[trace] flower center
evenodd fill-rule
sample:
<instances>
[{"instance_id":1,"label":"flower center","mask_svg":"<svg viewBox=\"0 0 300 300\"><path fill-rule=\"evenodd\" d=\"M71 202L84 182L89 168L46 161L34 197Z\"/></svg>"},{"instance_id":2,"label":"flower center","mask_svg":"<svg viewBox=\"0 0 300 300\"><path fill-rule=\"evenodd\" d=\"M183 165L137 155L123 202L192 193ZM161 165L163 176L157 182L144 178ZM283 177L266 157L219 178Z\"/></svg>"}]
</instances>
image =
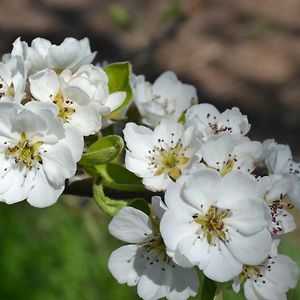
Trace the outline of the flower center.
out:
<instances>
[{"instance_id":1,"label":"flower center","mask_svg":"<svg viewBox=\"0 0 300 300\"><path fill-rule=\"evenodd\" d=\"M44 143L40 141L38 141L33 143L28 140L25 132L21 133L20 141L15 145L11 147L6 148L4 152L5 155L13 157L16 163L20 162L21 161L27 168L31 168L34 163L37 162L42 164L42 160L40 152L40 146Z\"/></svg>"},{"instance_id":2,"label":"flower center","mask_svg":"<svg viewBox=\"0 0 300 300\"><path fill-rule=\"evenodd\" d=\"M62 119L64 123L68 123L69 121L70 116L74 114L75 113L75 109L70 106L73 104L73 101L69 99L65 99L61 93L59 91L54 98L53 101L54 104L56 104L59 110L58 117Z\"/></svg>"},{"instance_id":3,"label":"flower center","mask_svg":"<svg viewBox=\"0 0 300 300\"><path fill-rule=\"evenodd\" d=\"M272 267L275 263L275 260L270 256L268 256L268 257L265 261L258 265L254 266L244 265L242 271L239 276L240 283L242 284L247 280L249 279L254 281L255 283L259 282L265 284L267 279L266 279L265 275L267 272L271 272L272 268Z\"/></svg>"},{"instance_id":4,"label":"flower center","mask_svg":"<svg viewBox=\"0 0 300 300\"><path fill-rule=\"evenodd\" d=\"M154 146L152 150L149 150L150 158L149 156L150 161L150 165L154 166L156 170L154 175L158 176L164 173L168 175L174 182L181 176L181 169L188 164L189 158L185 156L185 152L187 151L187 147L184 147L180 139L177 144L172 147L170 147L163 145L164 141L158 138L159 146ZM175 142L171 141L171 145Z\"/></svg>"},{"instance_id":5,"label":"flower center","mask_svg":"<svg viewBox=\"0 0 300 300\"><path fill-rule=\"evenodd\" d=\"M257 277L262 277L261 272L261 268L258 266L253 266L245 265L244 264L243 269L239 276L240 282L243 283L248 279L251 279L249 278L256 280Z\"/></svg>"},{"instance_id":6,"label":"flower center","mask_svg":"<svg viewBox=\"0 0 300 300\"><path fill-rule=\"evenodd\" d=\"M172 259L167 255L166 251L166 247L160 234L161 233L157 233L152 235L150 239L147 240L139 246L143 247L146 251L147 252L143 252L142 257L142 258L146 258L147 262L146 268L150 266L152 266L159 263L161 264L161 270L165 272L167 264L173 268L177 267L176 266Z\"/></svg>"},{"instance_id":7,"label":"flower center","mask_svg":"<svg viewBox=\"0 0 300 300\"><path fill-rule=\"evenodd\" d=\"M201 216L202 215L197 214L193 215L193 218L196 223L200 225L203 233L203 237L206 238L208 243L210 244L215 243L217 239L221 239L223 241L227 241L226 234L227 230L228 231L225 227L224 220L226 218L230 211L229 209L221 209L213 205L211 205L208 210L206 214Z\"/></svg>"}]
</instances>

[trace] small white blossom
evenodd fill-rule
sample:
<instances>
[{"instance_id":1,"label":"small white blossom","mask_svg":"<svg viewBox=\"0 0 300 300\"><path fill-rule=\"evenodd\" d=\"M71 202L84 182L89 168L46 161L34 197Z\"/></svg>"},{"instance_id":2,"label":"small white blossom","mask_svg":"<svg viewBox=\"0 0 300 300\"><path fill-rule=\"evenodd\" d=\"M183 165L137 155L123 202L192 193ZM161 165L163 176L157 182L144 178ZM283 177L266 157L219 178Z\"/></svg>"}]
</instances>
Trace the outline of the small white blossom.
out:
<instances>
[{"instance_id":1,"label":"small white blossom","mask_svg":"<svg viewBox=\"0 0 300 300\"><path fill-rule=\"evenodd\" d=\"M294 230L296 227L293 216L286 210L292 207L290 203L286 200L286 196L292 186L292 182L291 178L280 174L275 174L277 175L272 175L258 178L258 182L260 186L261 192L266 202L269 207L272 219L272 223L268 227L270 232L274 235L278 235L285 234Z\"/></svg>"},{"instance_id":2,"label":"small white blossom","mask_svg":"<svg viewBox=\"0 0 300 300\"><path fill-rule=\"evenodd\" d=\"M273 140L270 139L263 142L263 153L261 157L266 166L268 170L271 174L280 174L284 175L294 182L288 192L288 196L296 207L300 209L300 163L293 161L293 159L290 147L288 145L278 144Z\"/></svg>"},{"instance_id":3,"label":"small white blossom","mask_svg":"<svg viewBox=\"0 0 300 300\"><path fill-rule=\"evenodd\" d=\"M253 172L256 167L256 159L260 156L261 152L261 143L256 141L252 141L246 137L241 137L237 138L228 133L223 133L225 134L209 137L207 140L201 147L200 151L202 159L202 164L206 167L212 168L218 171L221 175L225 175L229 172L234 170L238 170L249 173Z\"/></svg>"},{"instance_id":4,"label":"small white blossom","mask_svg":"<svg viewBox=\"0 0 300 300\"><path fill-rule=\"evenodd\" d=\"M216 109L213 105L204 103L205 104L200 104L194 105L187 111L186 116L186 122L188 126L193 125L197 128L198 133L197 134L199 139L205 139L212 135L217 135L222 134L226 132L231 134L235 136L243 136L247 134L250 129L250 125L248 122L247 116L241 114L240 110L236 107L228 109L221 113Z\"/></svg>"},{"instance_id":5,"label":"small white blossom","mask_svg":"<svg viewBox=\"0 0 300 300\"><path fill-rule=\"evenodd\" d=\"M90 99L96 103L98 103L103 115L109 114L123 103L126 97L126 92L117 92L109 94L108 77L101 67L98 66L88 65L81 66L74 74L71 70L65 70L60 74L60 78L62 78L70 86L79 88L87 94L90 98Z\"/></svg>"},{"instance_id":6,"label":"small white blossom","mask_svg":"<svg viewBox=\"0 0 300 300\"><path fill-rule=\"evenodd\" d=\"M52 44L49 40L42 38L37 38L33 40L30 47L19 38L14 42L12 51L10 56L21 56L25 61L29 68L30 75L45 69L52 69L59 73L66 69L70 69L75 72L80 66L91 63L96 55L96 52L91 52L89 41L87 38L79 40L69 37L68 37L59 45Z\"/></svg>"},{"instance_id":7,"label":"small white blossom","mask_svg":"<svg viewBox=\"0 0 300 300\"><path fill-rule=\"evenodd\" d=\"M287 298L286 294L288 290L296 287L299 274L299 269L297 265L290 257L283 255L277 254L277 247L278 241L274 240L273 244L272 251L265 261L258 265L245 265L240 275L234 279L232 287L237 294L240 289L240 285L244 284L244 293L247 300L264 300L268 299L277 300L286 300Z\"/></svg>"},{"instance_id":8,"label":"small white blossom","mask_svg":"<svg viewBox=\"0 0 300 300\"><path fill-rule=\"evenodd\" d=\"M167 71L160 75L152 85L150 82L145 81L145 77L142 75L136 76L133 81L134 91L133 99L142 117L142 123L151 127L155 127L162 118L169 117L177 121L178 121L184 112L195 102L197 102L197 95L195 87L191 85L182 83L177 77L174 72Z\"/></svg>"},{"instance_id":9,"label":"small white blossom","mask_svg":"<svg viewBox=\"0 0 300 300\"><path fill-rule=\"evenodd\" d=\"M221 282L230 280L241 272L243 264L258 264L266 258L271 248L271 236L267 228L270 223L270 212L260 195L258 189L258 184L254 177L246 173L233 171L222 177L218 172L205 169L185 177L167 188L165 196L165 201L168 208L162 218L160 227L161 233L168 250L168 254L179 264L183 266L196 265L202 270L207 277Z\"/></svg>"},{"instance_id":10,"label":"small white blossom","mask_svg":"<svg viewBox=\"0 0 300 300\"><path fill-rule=\"evenodd\" d=\"M171 119L164 119L152 130L143 126L139 126L133 123L127 123L123 132L127 148L125 162L126 168L143 179L143 184L149 189L155 191L165 190L169 184L176 180L186 171L197 148L197 143L193 138L193 128L185 129L183 125Z\"/></svg>"},{"instance_id":11,"label":"small white blossom","mask_svg":"<svg viewBox=\"0 0 300 300\"><path fill-rule=\"evenodd\" d=\"M62 122L56 118L52 110L47 108L42 104L31 102L24 106L18 104L14 102L2 102L0 108L0 200L10 204L18 202L26 199L32 205L38 207L44 207L55 203L64 189L65 179L69 178L75 174L76 168L76 162L80 159L83 149L83 140L78 131L70 127L64 128Z\"/></svg>"},{"instance_id":12,"label":"small white blossom","mask_svg":"<svg viewBox=\"0 0 300 300\"><path fill-rule=\"evenodd\" d=\"M109 260L108 266L110 271L120 284L126 283L130 286L137 286L138 295L145 300L153 300L165 297L170 300L184 300L191 296L195 296L199 286L197 275L194 269L181 267L174 263L172 259L168 257L165 250L165 246L158 230L157 226L152 224L148 216L142 212L132 207L125 207L114 217L109 226L109 230L111 234L122 241L130 243L130 245L124 246L114 251ZM162 203L156 197L155 202L152 206L157 206L153 209L160 217L164 212L164 208Z\"/></svg>"},{"instance_id":13,"label":"small white blossom","mask_svg":"<svg viewBox=\"0 0 300 300\"><path fill-rule=\"evenodd\" d=\"M58 117L63 120L64 123L72 125L81 131L82 135L86 136L94 134L100 130L101 126L101 108L98 102L92 100L87 93L78 87L69 85L59 78L53 70L44 70L29 77L30 85L30 89L33 96L36 100L46 103L52 103L56 105L58 110Z\"/></svg>"}]
</instances>

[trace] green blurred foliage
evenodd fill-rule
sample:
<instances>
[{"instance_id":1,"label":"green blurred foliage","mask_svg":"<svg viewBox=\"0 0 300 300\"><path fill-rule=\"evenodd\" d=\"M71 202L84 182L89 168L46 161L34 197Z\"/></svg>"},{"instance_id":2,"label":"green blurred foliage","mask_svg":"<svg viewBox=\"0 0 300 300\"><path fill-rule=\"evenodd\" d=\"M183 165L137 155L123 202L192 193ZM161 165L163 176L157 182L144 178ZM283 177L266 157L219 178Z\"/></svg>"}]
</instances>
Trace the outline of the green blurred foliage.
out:
<instances>
[{"instance_id":1,"label":"green blurred foliage","mask_svg":"<svg viewBox=\"0 0 300 300\"><path fill-rule=\"evenodd\" d=\"M128 299L138 299L136 289L121 285L111 276L107 268L107 263L110 253L121 244L109 235L107 228L109 218L99 213L97 208L92 204L82 208L67 207L61 200L55 205L46 209L36 209L25 203L10 206L0 203L0 235L1 239L0 254L0 300L53 300L61 299L65 300ZM78 203L78 199L71 200Z\"/></svg>"}]
</instances>

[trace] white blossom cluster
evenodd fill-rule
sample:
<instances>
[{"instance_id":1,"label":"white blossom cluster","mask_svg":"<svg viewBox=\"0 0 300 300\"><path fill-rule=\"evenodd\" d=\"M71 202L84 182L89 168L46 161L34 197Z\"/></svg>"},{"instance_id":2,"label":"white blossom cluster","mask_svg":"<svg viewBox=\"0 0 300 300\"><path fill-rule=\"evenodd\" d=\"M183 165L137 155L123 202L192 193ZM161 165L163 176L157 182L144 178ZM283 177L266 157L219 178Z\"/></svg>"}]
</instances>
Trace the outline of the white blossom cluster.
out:
<instances>
[{"instance_id":1,"label":"white blossom cluster","mask_svg":"<svg viewBox=\"0 0 300 300\"><path fill-rule=\"evenodd\" d=\"M273 140L267 140L262 143L254 141L247 137L250 127L247 117L236 107L220 112L211 104L192 104L197 97L194 88L180 82L172 72L166 72L157 79L153 85L145 80L141 75L134 78L134 101L142 117L142 122L151 128L129 122L123 131L127 149L125 160L126 168L141 178L144 185L149 191L164 193L163 200L158 195L152 198L151 212L149 216L137 209L130 207L123 208L111 221L109 228L112 235L129 244L114 251L109 260L109 269L119 283L126 283L130 286L137 286L138 295L145 300L159 299L165 297L171 300L183 300L196 295L199 287L199 279L196 270L202 271L206 277L218 283L231 282L233 290L238 293L242 287L247 300L277 300L286 299L286 291L296 286L299 270L295 262L287 256L278 254L277 247L282 237L296 228L290 209L294 206L300 208L300 164L293 161L290 148L285 145L278 144Z\"/></svg>"},{"instance_id":2,"label":"white blossom cluster","mask_svg":"<svg viewBox=\"0 0 300 300\"><path fill-rule=\"evenodd\" d=\"M107 115L122 103L126 96L125 92L120 92L109 94L108 77L101 67L91 64L96 54L91 52L88 38L77 40L73 38L66 38L60 45L56 45L45 39L41 38L34 39L30 46L19 38L14 43L11 53L5 54L0 64L0 200L9 204L18 202L26 199L32 205L38 207L44 207L55 203L65 187L65 180L73 176L76 171L76 163L80 160L83 150L83 137L97 133L101 127L101 116Z\"/></svg>"},{"instance_id":3,"label":"white blossom cluster","mask_svg":"<svg viewBox=\"0 0 300 300\"><path fill-rule=\"evenodd\" d=\"M159 76L152 85L141 75L132 75L131 87L133 91L133 101L144 125L127 122L123 131L126 146L125 167L117 166L136 178L131 172L141 179L143 186L153 195L149 214L129 206L119 209L126 201L119 202L104 195L103 185L98 201L104 201L101 207L108 205L111 212L120 211L113 218L109 226L110 234L128 244L114 251L107 266L118 282L137 287L138 296L146 300L153 300L165 297L170 300L184 300L197 295L200 284L199 273L219 284L229 281L234 292L239 293L242 289L247 300L284 300L288 290L296 286L299 273L296 263L289 257L278 253L278 246L283 236L297 227L290 211L294 206L300 210L300 164L294 161L289 146L280 144L271 139L261 142L251 140L247 135L250 129L248 118L235 107L221 112L211 104L204 103L198 104L196 89L191 85L182 83L173 72L168 71ZM2 57L0 64L0 201L10 204L25 200L35 207L45 207L54 204L65 188L65 181L74 175L84 150L84 138L99 133L103 123L110 124L102 117L115 115L115 120L125 119L128 108L125 91L110 93L109 76L100 66L91 64L97 54L91 51L88 39L67 38L58 46L43 38L35 38L30 45L18 38L13 44L13 50ZM89 175L102 179L104 170L99 166L97 175ZM120 184L113 182L119 189L126 181L124 177ZM115 156L108 161L115 163L120 156Z\"/></svg>"}]
</instances>

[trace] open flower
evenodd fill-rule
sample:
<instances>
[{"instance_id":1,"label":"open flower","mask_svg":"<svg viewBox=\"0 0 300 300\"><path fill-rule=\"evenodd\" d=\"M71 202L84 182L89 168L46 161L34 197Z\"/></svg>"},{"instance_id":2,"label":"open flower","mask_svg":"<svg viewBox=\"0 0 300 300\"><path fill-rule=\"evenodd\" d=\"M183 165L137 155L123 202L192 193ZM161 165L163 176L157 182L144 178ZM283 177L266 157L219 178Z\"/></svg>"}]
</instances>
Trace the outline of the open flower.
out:
<instances>
[{"instance_id":1,"label":"open flower","mask_svg":"<svg viewBox=\"0 0 300 300\"><path fill-rule=\"evenodd\" d=\"M272 223L268 227L270 232L274 235L281 235L293 231L296 227L293 216L287 211L294 206L288 201L287 194L291 188L293 183L290 177L285 176L281 174L277 174L275 175L271 175L260 178L258 178L258 182L260 186L261 192L266 202L269 207L272 219Z\"/></svg>"},{"instance_id":2,"label":"open flower","mask_svg":"<svg viewBox=\"0 0 300 300\"><path fill-rule=\"evenodd\" d=\"M296 207L299 209L300 207L300 163L293 161L293 159L290 147L287 145L277 144L274 140L270 139L263 142L263 153L261 159L265 164L268 170L272 174L281 174L289 178L292 182L291 188L288 192L288 196Z\"/></svg>"},{"instance_id":3,"label":"open flower","mask_svg":"<svg viewBox=\"0 0 300 300\"><path fill-rule=\"evenodd\" d=\"M240 110L236 107L228 109L221 113L212 105L204 103L202 104L193 105L187 112L186 115L186 122L188 126L193 125L197 128L197 136L201 139L205 139L212 135L217 135L225 133L229 133L235 136L243 136L247 134L250 129L250 125L248 122L247 116L241 114Z\"/></svg>"},{"instance_id":4,"label":"open flower","mask_svg":"<svg viewBox=\"0 0 300 300\"><path fill-rule=\"evenodd\" d=\"M271 248L271 236L267 228L270 223L270 216L269 209L260 196L255 178L246 173L233 171L222 177L218 172L206 169L184 177L178 182L170 186L166 192L165 197L166 204L168 208L161 221L160 230L165 243L168 249L167 253L173 257L176 262L183 266L196 265L202 270L207 277L220 282L228 281L241 272L243 264L258 264L266 258Z\"/></svg>"},{"instance_id":5,"label":"open flower","mask_svg":"<svg viewBox=\"0 0 300 300\"><path fill-rule=\"evenodd\" d=\"M138 295L143 299L148 300L153 300L165 297L170 300L184 300L191 296L195 296L199 285L197 275L194 269L190 268L183 268L177 265L172 259L168 257L165 250L165 246L157 227L152 224L148 216L142 212L132 207L125 207L114 217L109 226L109 230L111 234L122 241L130 243L130 245L124 246L114 251L109 260L108 266L110 271L120 284L126 283L130 286L137 286ZM160 205L159 201L156 197L155 202L152 206L157 206L153 209L161 216L164 212L164 208ZM159 222L159 218L154 222Z\"/></svg>"},{"instance_id":6,"label":"open flower","mask_svg":"<svg viewBox=\"0 0 300 300\"><path fill-rule=\"evenodd\" d=\"M65 70L60 74L60 78L62 78L70 86L79 88L87 94L91 100L98 104L102 112L102 115L106 115L110 113L121 105L124 101L126 97L126 92L121 92L109 93L108 81L108 77L101 67L92 65L86 65L82 66L74 73L70 70Z\"/></svg>"},{"instance_id":7,"label":"open flower","mask_svg":"<svg viewBox=\"0 0 300 300\"><path fill-rule=\"evenodd\" d=\"M162 118L169 117L177 121L178 121L184 112L195 102L197 102L197 95L195 87L191 85L182 83L177 77L175 73L170 71L167 71L160 75L153 84L146 81L144 76L142 75L134 77L133 83L134 89L134 94L133 99L142 117L143 117L142 122L148 126L155 127Z\"/></svg>"},{"instance_id":8,"label":"open flower","mask_svg":"<svg viewBox=\"0 0 300 300\"><path fill-rule=\"evenodd\" d=\"M244 293L247 300L263 300L267 299L278 300L286 300L287 298L286 294L289 289L297 287L296 286L299 274L299 269L296 263L288 256L278 254L277 249L278 240L274 240L271 252L267 259L257 266L245 265L240 275L235 278L232 286L235 292L238 293L242 283L244 286Z\"/></svg>"},{"instance_id":9,"label":"open flower","mask_svg":"<svg viewBox=\"0 0 300 300\"><path fill-rule=\"evenodd\" d=\"M101 127L101 108L98 102L92 100L87 93L78 87L69 85L59 78L53 70L46 70L37 73L29 77L30 85L30 89L33 96L36 100L46 103L52 103L56 105L58 109L58 116L63 122L79 129L84 136L90 135L96 133Z\"/></svg>"},{"instance_id":10,"label":"open flower","mask_svg":"<svg viewBox=\"0 0 300 300\"><path fill-rule=\"evenodd\" d=\"M80 159L83 149L83 140L78 131L70 127L64 128L62 123L55 115L53 111L38 103L28 103L25 107L13 102L4 102L0 104L0 163L1 167L0 172L0 200L10 204L18 202L26 199L32 205L38 207L44 207L55 203L62 192L65 184L65 179L69 178L75 174L76 168L76 162Z\"/></svg>"},{"instance_id":11,"label":"open flower","mask_svg":"<svg viewBox=\"0 0 300 300\"><path fill-rule=\"evenodd\" d=\"M139 126L133 123L127 123L123 132L127 148L125 162L126 168L138 176L143 178L144 185L149 189L154 191L165 190L169 184L176 180L186 171L197 148L197 142L194 141L192 128L186 130L183 125L171 119L164 119L152 130L143 126Z\"/></svg>"},{"instance_id":12,"label":"open flower","mask_svg":"<svg viewBox=\"0 0 300 300\"><path fill-rule=\"evenodd\" d=\"M256 159L260 156L261 152L261 143L256 141L252 141L248 138L243 136L238 138L233 136L228 133L223 133L225 134L209 137L207 140L201 147L200 151L202 158L202 165L217 170L221 175L225 175L229 172L235 170L239 170L245 172L251 173L256 167Z\"/></svg>"}]
</instances>

